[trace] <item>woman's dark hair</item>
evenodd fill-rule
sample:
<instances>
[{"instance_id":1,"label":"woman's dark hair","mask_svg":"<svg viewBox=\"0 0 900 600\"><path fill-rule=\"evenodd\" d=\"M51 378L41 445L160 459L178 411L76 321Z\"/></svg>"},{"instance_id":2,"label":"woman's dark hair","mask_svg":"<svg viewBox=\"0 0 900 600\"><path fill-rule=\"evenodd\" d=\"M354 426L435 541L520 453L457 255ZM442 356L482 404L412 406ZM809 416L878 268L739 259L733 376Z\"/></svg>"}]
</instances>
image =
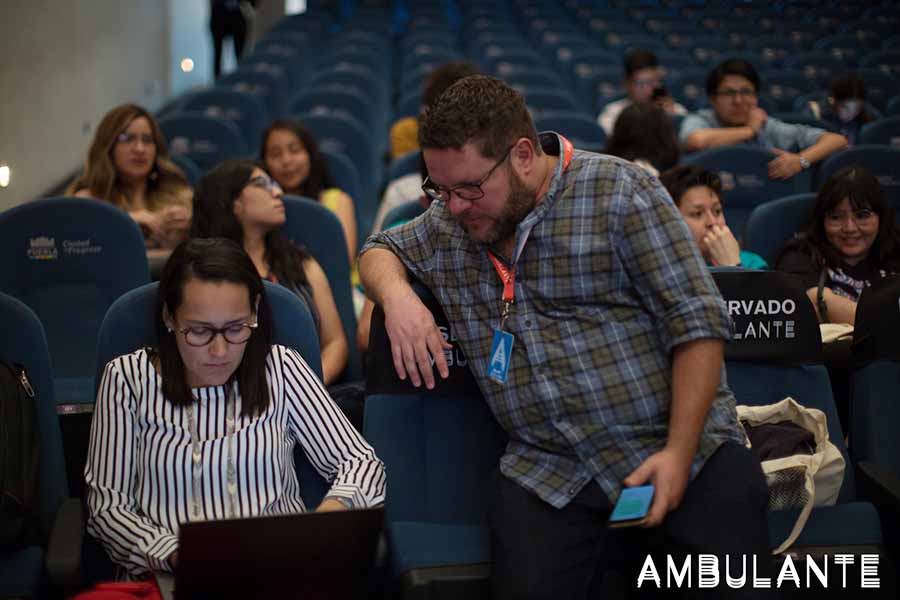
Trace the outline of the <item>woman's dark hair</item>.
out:
<instances>
[{"instance_id":1,"label":"woman's dark hair","mask_svg":"<svg viewBox=\"0 0 900 600\"><path fill-rule=\"evenodd\" d=\"M668 170L660 174L659 179L672 198L676 206L680 206L684 194L692 187L703 186L710 188L721 199L722 186L719 176L715 173L697 165L682 165Z\"/></svg>"},{"instance_id":2,"label":"woman's dark hair","mask_svg":"<svg viewBox=\"0 0 900 600\"><path fill-rule=\"evenodd\" d=\"M234 203L248 184L253 170L262 167L249 160L232 160L221 163L199 180L193 199L193 215L190 238L227 238L243 247L244 239L243 229L234 212ZM265 256L271 271L283 285L290 287L294 285L309 285L303 267L304 253L287 238L279 228L267 233L265 237Z\"/></svg>"},{"instance_id":3,"label":"woman's dark hair","mask_svg":"<svg viewBox=\"0 0 900 600\"><path fill-rule=\"evenodd\" d=\"M853 99L860 99L863 103L862 109L856 119L861 123L868 123L875 119L868 111L866 102L867 94L864 81L861 76L854 72L848 72L836 76L830 81L829 94L835 103L842 102Z\"/></svg>"},{"instance_id":4,"label":"woman's dark hair","mask_svg":"<svg viewBox=\"0 0 900 600\"><path fill-rule=\"evenodd\" d=\"M651 163L658 171L663 171L675 165L679 159L679 147L674 127L670 118L664 110L652 103L634 103L623 110L615 122L612 134L603 152L629 160L641 159Z\"/></svg>"},{"instance_id":5,"label":"woman's dark hair","mask_svg":"<svg viewBox=\"0 0 900 600\"><path fill-rule=\"evenodd\" d=\"M653 53L647 50L641 49L635 49L627 52L624 57L623 62L624 73L626 78L631 78L637 71L650 68L655 68L659 66L659 62L657 56Z\"/></svg>"},{"instance_id":6,"label":"woman's dark hair","mask_svg":"<svg viewBox=\"0 0 900 600\"><path fill-rule=\"evenodd\" d=\"M267 389L265 362L270 351L274 335L271 313L263 283L252 261L239 245L230 240L222 238L192 239L182 243L174 249L162 272L157 294L155 310L155 326L158 343L157 349L164 396L175 405L189 405L194 401L187 379L184 364L176 343L177 331L169 331L163 319L163 309L173 318L183 301L185 284L192 279L208 282L229 282L244 286L247 290L250 307L258 301L256 312L257 326L247 342L241 362L232 378L237 380L242 404L242 415L249 416L260 413L268 406L269 400Z\"/></svg>"},{"instance_id":7,"label":"woman's dark hair","mask_svg":"<svg viewBox=\"0 0 900 600\"><path fill-rule=\"evenodd\" d=\"M309 173L306 179L300 184L300 188L295 194L318 201L322 191L336 186L331 176L325 159L321 152L314 136L297 121L288 119L277 119L271 123L262 135L259 156L264 166L266 163L266 148L269 137L275 130L285 130L294 134L300 141L309 156ZM294 192L286 190L284 192L294 194Z\"/></svg>"},{"instance_id":8,"label":"woman's dark hair","mask_svg":"<svg viewBox=\"0 0 900 600\"><path fill-rule=\"evenodd\" d=\"M805 246L820 265L834 267L840 264L841 260L835 248L829 243L825 231L824 222L827 214L845 199L849 199L851 207L855 210L865 208L873 211L879 216L879 231L868 254L877 261L880 268L885 268L889 270L900 271L900 233L895 224L894 210L885 199L884 193L877 179L872 172L860 165L851 165L838 170L827 180L817 195L811 219L803 231L789 247Z\"/></svg>"}]
</instances>

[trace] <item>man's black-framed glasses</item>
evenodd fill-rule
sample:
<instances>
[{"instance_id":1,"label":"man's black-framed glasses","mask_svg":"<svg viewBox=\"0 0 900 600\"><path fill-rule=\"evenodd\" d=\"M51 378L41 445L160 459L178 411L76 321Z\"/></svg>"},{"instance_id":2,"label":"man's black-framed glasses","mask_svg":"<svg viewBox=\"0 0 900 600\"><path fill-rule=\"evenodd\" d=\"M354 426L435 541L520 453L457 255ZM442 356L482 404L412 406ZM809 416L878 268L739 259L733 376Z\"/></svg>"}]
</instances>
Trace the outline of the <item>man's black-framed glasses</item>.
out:
<instances>
[{"instance_id":1,"label":"man's black-framed glasses","mask_svg":"<svg viewBox=\"0 0 900 600\"><path fill-rule=\"evenodd\" d=\"M236 345L246 343L252 335L253 331L258 326L258 322L249 323L244 322L231 324L223 328L216 328L208 326L191 326L178 329L178 332L184 335L187 344L196 347L202 347L210 344L217 335L221 334L227 343Z\"/></svg>"},{"instance_id":2,"label":"man's black-framed glasses","mask_svg":"<svg viewBox=\"0 0 900 600\"><path fill-rule=\"evenodd\" d=\"M517 143L513 143L502 156L478 182L461 183L452 187L446 187L440 186L431 181L429 176L426 178L421 187L423 191L431 200L448 202L452 194L456 194L459 198L469 201L474 201L482 198L484 194L481 186L486 182L497 168L506 160Z\"/></svg>"}]
</instances>

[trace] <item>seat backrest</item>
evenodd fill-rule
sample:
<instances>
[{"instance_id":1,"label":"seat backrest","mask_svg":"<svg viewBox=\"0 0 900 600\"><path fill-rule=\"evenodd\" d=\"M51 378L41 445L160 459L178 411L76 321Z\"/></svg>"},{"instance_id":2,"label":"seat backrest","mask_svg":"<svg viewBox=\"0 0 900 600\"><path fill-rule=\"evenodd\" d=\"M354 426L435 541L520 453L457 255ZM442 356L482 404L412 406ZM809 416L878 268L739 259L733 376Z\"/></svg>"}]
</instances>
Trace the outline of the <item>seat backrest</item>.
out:
<instances>
[{"instance_id":1,"label":"seat backrest","mask_svg":"<svg viewBox=\"0 0 900 600\"><path fill-rule=\"evenodd\" d=\"M315 258L326 274L349 346L349 360L341 380L348 381L362 379L362 372L360 358L354 343L357 324L353 303L350 274L350 268L345 238L340 222L331 211L319 203L310 199L289 195L283 197L286 211L286 222L282 229L288 238Z\"/></svg>"},{"instance_id":2,"label":"seat backrest","mask_svg":"<svg viewBox=\"0 0 900 600\"><path fill-rule=\"evenodd\" d=\"M822 344L817 318L801 284L790 274L774 271L761 271L726 268L712 268L712 275L725 301L734 324L734 335L725 348L727 380L738 404L751 405L773 404L789 396L805 407L820 409L826 416L830 440L843 454L847 465L850 464L827 370L823 364ZM849 501L855 496L852 469L847 468L838 501Z\"/></svg>"},{"instance_id":3,"label":"seat backrest","mask_svg":"<svg viewBox=\"0 0 900 600\"><path fill-rule=\"evenodd\" d=\"M123 295L110 306L104 318L100 332L97 351L95 395L105 365L115 358L143 347L156 345L154 308L159 283L153 282L135 289ZM269 282L264 282L266 293L273 315L275 343L296 349L318 377L322 376L321 357L314 322L307 306L300 298L283 287ZM304 501L308 507L316 507L327 490L327 484L317 473L301 451L297 449L294 458Z\"/></svg>"},{"instance_id":4,"label":"seat backrest","mask_svg":"<svg viewBox=\"0 0 900 600\"><path fill-rule=\"evenodd\" d=\"M785 196L810 191L810 177L808 171L801 172L788 181L772 180L768 174L768 164L775 157L772 153L761 148L746 146L729 146L710 149L685 156L682 161L683 164L700 165L719 174L722 184L722 202L729 225L734 233L739 236L743 233L745 223L752 209L761 204Z\"/></svg>"},{"instance_id":5,"label":"seat backrest","mask_svg":"<svg viewBox=\"0 0 900 600\"><path fill-rule=\"evenodd\" d=\"M216 80L216 89L227 89L252 94L260 99L266 105L268 116L280 116L283 110L287 92L290 88L290 83L288 79L270 71L254 70L240 68Z\"/></svg>"},{"instance_id":6,"label":"seat backrest","mask_svg":"<svg viewBox=\"0 0 900 600\"><path fill-rule=\"evenodd\" d=\"M188 157L180 154L171 154L170 158L181 170L190 184L195 187L202 175L202 174L196 163Z\"/></svg>"},{"instance_id":7,"label":"seat backrest","mask_svg":"<svg viewBox=\"0 0 900 600\"><path fill-rule=\"evenodd\" d=\"M887 117L868 123L861 128L859 136L861 144L874 144L890 146L896 148L900 148L900 116Z\"/></svg>"},{"instance_id":8,"label":"seat backrest","mask_svg":"<svg viewBox=\"0 0 900 600\"><path fill-rule=\"evenodd\" d=\"M606 135L603 129L593 118L576 111L545 111L536 116L535 124L538 131L555 131L570 139L576 148L598 152L602 150L606 143Z\"/></svg>"},{"instance_id":9,"label":"seat backrest","mask_svg":"<svg viewBox=\"0 0 900 600\"><path fill-rule=\"evenodd\" d=\"M19 363L24 366L35 393L37 425L40 440L39 459L39 503L41 526L44 533L49 532L55 513L68 493L68 489L59 422L57 415L50 358L43 326L35 313L27 306L13 297L0 293L0 331L4 332L0 337L0 359L9 364Z\"/></svg>"},{"instance_id":10,"label":"seat backrest","mask_svg":"<svg viewBox=\"0 0 900 600\"><path fill-rule=\"evenodd\" d=\"M93 377L97 334L105 311L113 301L125 292L151 281L143 236L137 224L123 211L104 201L82 198L58 197L27 202L0 214L0 290L17 298L34 310L44 326L53 362L55 385L54 397L59 404L92 402L91 383Z\"/></svg>"},{"instance_id":11,"label":"seat backrest","mask_svg":"<svg viewBox=\"0 0 900 600\"><path fill-rule=\"evenodd\" d=\"M900 176L896 167L900 162L900 148L878 145L859 145L852 148L832 155L822 163L817 171L815 189L820 189L830 176L843 167L851 165L863 165L874 173L885 194L886 199L894 206L895 210L900 208Z\"/></svg>"},{"instance_id":12,"label":"seat backrest","mask_svg":"<svg viewBox=\"0 0 900 600\"><path fill-rule=\"evenodd\" d=\"M336 113L327 114L303 113L296 116L301 122L315 137L321 148L342 153L352 160L358 170L363 195L370 194L380 179L381 174L375 151L375 147L372 132L356 118L348 115Z\"/></svg>"},{"instance_id":13,"label":"seat backrest","mask_svg":"<svg viewBox=\"0 0 900 600\"><path fill-rule=\"evenodd\" d=\"M371 130L383 125L383 118L374 111L372 105L367 100L365 96L354 89L346 86L326 85L319 87L307 88L295 95L288 101L287 112L291 114L302 114L306 113L319 114L341 113L358 119Z\"/></svg>"},{"instance_id":14,"label":"seat backrest","mask_svg":"<svg viewBox=\"0 0 900 600\"><path fill-rule=\"evenodd\" d=\"M364 433L391 474L392 493L387 497L386 512L389 521L416 521L467 524L485 523L484 492L497 465L507 440L481 396L451 327L436 300L425 287L415 283L414 290L432 312L443 336L455 346L445 353L451 373L447 380L437 379L435 389L414 388L409 381L400 381L394 370L389 340L384 325L384 315L379 307L373 311L367 357L367 391Z\"/></svg>"},{"instance_id":15,"label":"seat backrest","mask_svg":"<svg viewBox=\"0 0 900 600\"><path fill-rule=\"evenodd\" d=\"M205 173L224 160L245 157L249 153L244 138L236 125L225 118L211 116L198 112L180 112L169 115L159 120L159 126L166 138L171 152L188 156Z\"/></svg>"},{"instance_id":16,"label":"seat backrest","mask_svg":"<svg viewBox=\"0 0 900 600\"><path fill-rule=\"evenodd\" d=\"M255 148L260 142L260 138L267 121L267 113L265 105L259 97L247 92L238 92L233 90L219 89L201 91L193 95L182 105L182 109L187 112L198 112L208 116L222 118L236 125L244 140L246 148Z\"/></svg>"},{"instance_id":17,"label":"seat backrest","mask_svg":"<svg viewBox=\"0 0 900 600\"><path fill-rule=\"evenodd\" d=\"M816 194L809 192L789 196L770 201L753 208L747 219L743 240L743 247L762 256L772 266L777 254L784 244L808 222L815 202Z\"/></svg>"}]
</instances>

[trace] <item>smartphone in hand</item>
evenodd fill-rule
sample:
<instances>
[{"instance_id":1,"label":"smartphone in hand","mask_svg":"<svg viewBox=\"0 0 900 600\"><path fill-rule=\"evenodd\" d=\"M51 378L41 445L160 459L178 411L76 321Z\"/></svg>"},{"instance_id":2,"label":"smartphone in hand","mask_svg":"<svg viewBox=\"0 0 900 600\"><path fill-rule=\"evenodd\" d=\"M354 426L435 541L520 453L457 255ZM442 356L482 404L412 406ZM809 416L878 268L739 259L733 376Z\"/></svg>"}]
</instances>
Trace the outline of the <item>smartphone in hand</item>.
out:
<instances>
[{"instance_id":1,"label":"smartphone in hand","mask_svg":"<svg viewBox=\"0 0 900 600\"><path fill-rule=\"evenodd\" d=\"M629 488L623 488L610 516L608 524L609 528L619 528L639 525L643 523L651 506L655 490L653 484Z\"/></svg>"}]
</instances>

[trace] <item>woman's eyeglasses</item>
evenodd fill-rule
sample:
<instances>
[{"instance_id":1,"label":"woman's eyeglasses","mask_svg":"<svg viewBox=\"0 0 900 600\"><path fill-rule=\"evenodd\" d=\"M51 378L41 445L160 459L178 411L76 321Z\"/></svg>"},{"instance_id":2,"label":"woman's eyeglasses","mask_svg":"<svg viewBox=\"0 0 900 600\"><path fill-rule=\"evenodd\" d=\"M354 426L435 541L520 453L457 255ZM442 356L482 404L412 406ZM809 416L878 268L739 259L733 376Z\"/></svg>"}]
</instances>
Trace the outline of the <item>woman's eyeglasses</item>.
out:
<instances>
[{"instance_id":1,"label":"woman's eyeglasses","mask_svg":"<svg viewBox=\"0 0 900 600\"><path fill-rule=\"evenodd\" d=\"M274 194L276 190L280 192L281 188L277 182L268 175L261 175L251 178L247 185L267 190L270 194Z\"/></svg>"},{"instance_id":2,"label":"woman's eyeglasses","mask_svg":"<svg viewBox=\"0 0 900 600\"><path fill-rule=\"evenodd\" d=\"M130 146L135 144L139 141L146 146L155 146L155 140L151 134L136 134L124 132L118 135L116 138L117 143Z\"/></svg>"},{"instance_id":3,"label":"woman's eyeglasses","mask_svg":"<svg viewBox=\"0 0 900 600\"><path fill-rule=\"evenodd\" d=\"M862 208L851 212L837 211L831 211L825 214L824 222L826 226L833 227L841 227L846 221L851 221L857 224L862 224L870 222L877 215L873 210L866 208Z\"/></svg>"},{"instance_id":4,"label":"woman's eyeglasses","mask_svg":"<svg viewBox=\"0 0 900 600\"><path fill-rule=\"evenodd\" d=\"M180 328L178 332L184 335L186 343L191 346L198 347L202 347L210 344L217 335L221 334L227 343L232 344L242 344L247 342L258 325L258 322L251 323L240 323L229 325L223 328L215 328L208 326L195 326Z\"/></svg>"}]
</instances>

